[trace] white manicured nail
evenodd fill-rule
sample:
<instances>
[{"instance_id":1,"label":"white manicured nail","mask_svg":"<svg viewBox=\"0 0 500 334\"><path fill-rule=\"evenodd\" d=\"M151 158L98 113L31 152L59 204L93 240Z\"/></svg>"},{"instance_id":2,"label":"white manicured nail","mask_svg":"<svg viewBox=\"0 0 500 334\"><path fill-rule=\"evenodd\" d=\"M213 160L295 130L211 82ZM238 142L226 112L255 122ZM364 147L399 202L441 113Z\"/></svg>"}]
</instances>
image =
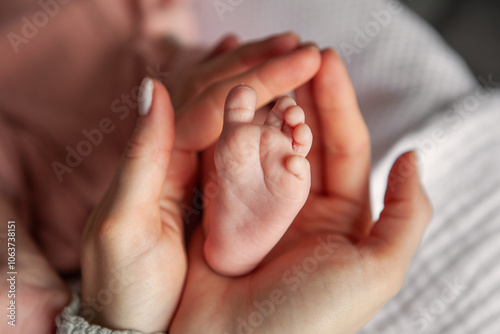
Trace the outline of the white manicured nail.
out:
<instances>
[{"instance_id":1,"label":"white manicured nail","mask_svg":"<svg viewBox=\"0 0 500 334\"><path fill-rule=\"evenodd\" d=\"M138 100L139 106L139 115L142 116L146 116L149 112L151 108L153 97L154 82L151 78L147 77L143 79L143 80L140 87L140 91Z\"/></svg>"}]
</instances>

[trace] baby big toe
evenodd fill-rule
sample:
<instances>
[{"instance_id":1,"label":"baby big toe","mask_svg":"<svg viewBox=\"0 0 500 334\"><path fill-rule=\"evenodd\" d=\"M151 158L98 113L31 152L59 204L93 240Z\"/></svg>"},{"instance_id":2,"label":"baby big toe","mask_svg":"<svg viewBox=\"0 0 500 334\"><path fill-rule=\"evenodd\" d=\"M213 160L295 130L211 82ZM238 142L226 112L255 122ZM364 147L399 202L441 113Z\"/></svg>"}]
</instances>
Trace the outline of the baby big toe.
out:
<instances>
[{"instance_id":1,"label":"baby big toe","mask_svg":"<svg viewBox=\"0 0 500 334\"><path fill-rule=\"evenodd\" d=\"M245 85L240 85L233 88L229 93L226 99L225 105L224 116L224 123L251 123L254 117L257 101L257 95L255 91L252 87Z\"/></svg>"},{"instance_id":2,"label":"baby big toe","mask_svg":"<svg viewBox=\"0 0 500 334\"><path fill-rule=\"evenodd\" d=\"M291 107L285 112L284 117L285 123L291 127L291 128L295 128L301 124L305 123L305 114L302 108L296 105Z\"/></svg>"}]
</instances>

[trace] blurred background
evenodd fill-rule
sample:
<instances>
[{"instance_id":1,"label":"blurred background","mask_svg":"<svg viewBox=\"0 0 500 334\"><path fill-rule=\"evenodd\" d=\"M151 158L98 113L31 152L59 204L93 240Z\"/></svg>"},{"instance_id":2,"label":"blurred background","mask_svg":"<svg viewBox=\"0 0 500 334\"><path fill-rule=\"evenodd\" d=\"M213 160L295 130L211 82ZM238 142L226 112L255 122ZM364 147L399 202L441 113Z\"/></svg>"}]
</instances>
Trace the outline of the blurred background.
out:
<instances>
[{"instance_id":1,"label":"blurred background","mask_svg":"<svg viewBox=\"0 0 500 334\"><path fill-rule=\"evenodd\" d=\"M493 74L493 81L500 82L500 0L400 0L430 23L455 50L459 52L477 77L482 76L486 78Z\"/></svg>"}]
</instances>

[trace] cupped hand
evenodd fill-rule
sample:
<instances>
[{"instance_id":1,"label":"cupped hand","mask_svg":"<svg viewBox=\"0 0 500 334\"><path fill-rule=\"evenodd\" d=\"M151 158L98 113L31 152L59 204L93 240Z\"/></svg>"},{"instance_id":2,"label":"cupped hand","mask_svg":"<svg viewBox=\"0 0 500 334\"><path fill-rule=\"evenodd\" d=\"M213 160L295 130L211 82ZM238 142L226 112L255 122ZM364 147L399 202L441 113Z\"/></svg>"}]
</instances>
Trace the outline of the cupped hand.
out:
<instances>
[{"instance_id":1,"label":"cupped hand","mask_svg":"<svg viewBox=\"0 0 500 334\"><path fill-rule=\"evenodd\" d=\"M260 266L247 276L232 278L216 275L207 265L203 256L203 232L199 227L190 241L188 256L188 274L181 301L171 326L171 333L346 333L353 333L367 322L402 286L408 265L419 244L431 215L430 205L419 180L415 153L407 153L397 160L389 176L384 209L376 222L372 219L369 199L370 145L368 132L358 108L354 91L340 57L332 49L322 52L322 67L313 79L296 91L297 102L306 110L306 122L311 126L315 140L309 159L312 173L312 190L308 201L278 245L271 251Z\"/></svg>"},{"instance_id":2,"label":"cupped hand","mask_svg":"<svg viewBox=\"0 0 500 334\"><path fill-rule=\"evenodd\" d=\"M174 140L174 114L167 91L157 80L145 79L142 85L142 112L149 111L147 115L139 118L109 190L90 216L85 230L82 251L82 297L84 304L82 314L88 321L112 329L132 329L148 333L166 331L177 305L182 289L186 272L186 259L183 241L183 223L178 210L180 200L166 190L166 172L169 166ZM148 103L152 98L152 105L148 108Z\"/></svg>"}]
</instances>

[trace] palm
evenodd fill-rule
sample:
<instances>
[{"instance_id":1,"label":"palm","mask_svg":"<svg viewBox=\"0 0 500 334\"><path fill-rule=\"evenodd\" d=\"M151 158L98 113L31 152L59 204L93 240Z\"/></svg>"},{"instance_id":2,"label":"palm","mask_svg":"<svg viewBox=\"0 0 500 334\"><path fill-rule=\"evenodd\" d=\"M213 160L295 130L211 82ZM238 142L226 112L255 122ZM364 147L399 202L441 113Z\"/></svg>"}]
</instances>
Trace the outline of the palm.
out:
<instances>
[{"instance_id":1,"label":"palm","mask_svg":"<svg viewBox=\"0 0 500 334\"><path fill-rule=\"evenodd\" d=\"M202 238L200 229L195 236L189 254L190 268L181 306L176 317L172 332L193 332L200 326L208 326L207 333L236 333L242 322L238 321L238 317L253 329L273 328L282 332L292 333L299 332L302 326L310 332L314 332L313 324L320 324L324 314L316 310L329 310L330 320L334 324L336 316L342 316L344 310L352 309L352 301L361 297L365 290L358 287L370 288L365 278L371 276L364 272L368 270L356 245L350 237L335 231L335 222L323 216L323 212L327 212L336 205L343 206L342 201L334 198L328 200L312 193L307 204L279 243L271 252L260 266L247 276L236 278L223 277L216 274L209 268L204 260L201 244ZM343 283L329 287L321 279L326 276L331 281ZM343 221L352 219L347 212L335 218ZM269 305L269 301L273 306L264 311L260 310L256 305ZM286 320L295 318L295 313L302 316L297 322ZM373 313L377 310L378 304L369 306ZM356 318L373 315L363 313ZM307 325L302 319L308 319ZM217 300L217 308L213 307Z\"/></svg>"}]
</instances>

